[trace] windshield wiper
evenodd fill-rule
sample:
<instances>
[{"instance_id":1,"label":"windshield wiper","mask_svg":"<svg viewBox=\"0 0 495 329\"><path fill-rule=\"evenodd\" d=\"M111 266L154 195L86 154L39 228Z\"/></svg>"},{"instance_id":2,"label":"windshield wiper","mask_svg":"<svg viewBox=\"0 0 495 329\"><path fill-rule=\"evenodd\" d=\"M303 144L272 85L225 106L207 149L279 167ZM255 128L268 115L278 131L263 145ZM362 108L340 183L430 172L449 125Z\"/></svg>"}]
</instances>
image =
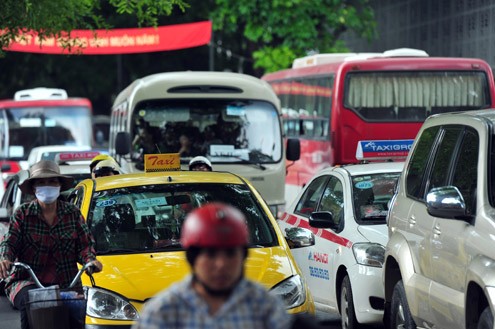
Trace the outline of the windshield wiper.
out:
<instances>
[{"instance_id":1,"label":"windshield wiper","mask_svg":"<svg viewBox=\"0 0 495 329\"><path fill-rule=\"evenodd\" d=\"M258 167L261 170L266 170L266 167L258 161L254 161L248 160L239 156L230 154L228 155L223 155L223 154L219 157L223 157L234 158L242 161L241 162L241 163L246 164L254 165Z\"/></svg>"},{"instance_id":2,"label":"windshield wiper","mask_svg":"<svg viewBox=\"0 0 495 329\"><path fill-rule=\"evenodd\" d=\"M173 242L165 243L160 245L151 247L147 249L148 252L159 251L174 249L181 248L182 250L182 245L179 241L175 241Z\"/></svg>"},{"instance_id":3,"label":"windshield wiper","mask_svg":"<svg viewBox=\"0 0 495 329\"><path fill-rule=\"evenodd\" d=\"M141 252L141 250L132 249L118 248L110 248L112 249L103 250L99 250L97 251L97 255L101 255L118 254L132 253Z\"/></svg>"}]
</instances>

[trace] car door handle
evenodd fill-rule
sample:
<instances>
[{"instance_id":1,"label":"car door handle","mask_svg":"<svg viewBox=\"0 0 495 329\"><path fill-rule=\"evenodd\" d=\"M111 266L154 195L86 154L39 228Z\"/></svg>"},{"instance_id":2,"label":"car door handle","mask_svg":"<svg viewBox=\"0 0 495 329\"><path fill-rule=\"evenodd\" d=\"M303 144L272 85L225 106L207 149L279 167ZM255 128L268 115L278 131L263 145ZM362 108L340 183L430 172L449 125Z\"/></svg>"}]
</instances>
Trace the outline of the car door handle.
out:
<instances>
[{"instance_id":1,"label":"car door handle","mask_svg":"<svg viewBox=\"0 0 495 329\"><path fill-rule=\"evenodd\" d=\"M410 226L414 226L416 225L416 221L415 216L410 216L408 220Z\"/></svg>"},{"instance_id":2,"label":"car door handle","mask_svg":"<svg viewBox=\"0 0 495 329\"><path fill-rule=\"evenodd\" d=\"M439 225L437 224L436 224L433 229L433 234L439 236L441 235L441 229Z\"/></svg>"}]
</instances>

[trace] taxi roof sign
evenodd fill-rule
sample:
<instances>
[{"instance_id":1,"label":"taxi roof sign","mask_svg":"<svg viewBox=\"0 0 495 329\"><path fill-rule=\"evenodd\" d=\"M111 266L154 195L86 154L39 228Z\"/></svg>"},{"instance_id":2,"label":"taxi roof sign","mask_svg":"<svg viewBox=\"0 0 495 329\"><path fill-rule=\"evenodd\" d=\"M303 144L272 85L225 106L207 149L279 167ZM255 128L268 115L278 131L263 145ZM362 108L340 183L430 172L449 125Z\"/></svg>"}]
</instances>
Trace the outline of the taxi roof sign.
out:
<instances>
[{"instance_id":1,"label":"taxi roof sign","mask_svg":"<svg viewBox=\"0 0 495 329\"><path fill-rule=\"evenodd\" d=\"M359 141L357 146L356 153L356 159L361 160L383 160L397 158L405 158L410 150L414 141L412 138L408 140L371 140Z\"/></svg>"},{"instance_id":2,"label":"taxi roof sign","mask_svg":"<svg viewBox=\"0 0 495 329\"><path fill-rule=\"evenodd\" d=\"M69 161L87 161L91 160L96 156L100 154L100 152L96 151L80 151L76 152L62 152L56 155L55 160L55 162L60 163L66 162Z\"/></svg>"},{"instance_id":3,"label":"taxi roof sign","mask_svg":"<svg viewBox=\"0 0 495 329\"><path fill-rule=\"evenodd\" d=\"M144 161L145 168L145 172L154 172L169 171L173 171L180 170L180 157L179 153L167 153L165 154L145 154Z\"/></svg>"}]
</instances>

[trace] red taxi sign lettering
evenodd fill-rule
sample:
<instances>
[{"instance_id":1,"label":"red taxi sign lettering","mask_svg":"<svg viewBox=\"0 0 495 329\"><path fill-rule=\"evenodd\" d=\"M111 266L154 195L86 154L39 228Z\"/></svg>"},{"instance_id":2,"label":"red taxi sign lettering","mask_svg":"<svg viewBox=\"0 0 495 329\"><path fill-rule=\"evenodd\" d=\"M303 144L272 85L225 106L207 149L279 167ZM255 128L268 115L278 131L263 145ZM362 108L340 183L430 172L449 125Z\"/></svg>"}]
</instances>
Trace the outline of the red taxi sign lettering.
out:
<instances>
[{"instance_id":1,"label":"red taxi sign lettering","mask_svg":"<svg viewBox=\"0 0 495 329\"><path fill-rule=\"evenodd\" d=\"M96 156L100 154L100 152L94 151L85 151L81 152L67 152L58 154L58 157L59 161L72 161L89 160L93 159Z\"/></svg>"},{"instance_id":2,"label":"red taxi sign lettering","mask_svg":"<svg viewBox=\"0 0 495 329\"><path fill-rule=\"evenodd\" d=\"M375 140L359 141L356 152L356 159L361 160L382 160L396 158L405 158L411 148L414 140Z\"/></svg>"},{"instance_id":3,"label":"red taxi sign lettering","mask_svg":"<svg viewBox=\"0 0 495 329\"><path fill-rule=\"evenodd\" d=\"M144 162L145 166L145 172L150 172L169 171L180 170L180 157L179 153L169 153L165 154L145 154Z\"/></svg>"}]
</instances>

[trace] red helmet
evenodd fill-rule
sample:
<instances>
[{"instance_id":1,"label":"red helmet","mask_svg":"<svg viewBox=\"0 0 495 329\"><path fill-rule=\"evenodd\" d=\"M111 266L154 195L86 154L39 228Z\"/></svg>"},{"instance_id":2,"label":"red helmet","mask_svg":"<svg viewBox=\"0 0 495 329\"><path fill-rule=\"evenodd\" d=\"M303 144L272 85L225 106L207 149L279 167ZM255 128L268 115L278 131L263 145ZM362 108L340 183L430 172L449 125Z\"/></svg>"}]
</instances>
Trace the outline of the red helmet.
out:
<instances>
[{"instance_id":1,"label":"red helmet","mask_svg":"<svg viewBox=\"0 0 495 329\"><path fill-rule=\"evenodd\" d=\"M245 217L240 211L232 206L220 203L209 203L190 212L187 216L182 227L181 234L181 243L184 248L197 247L203 248L214 247L221 248L225 247L248 246L248 230Z\"/></svg>"}]
</instances>

